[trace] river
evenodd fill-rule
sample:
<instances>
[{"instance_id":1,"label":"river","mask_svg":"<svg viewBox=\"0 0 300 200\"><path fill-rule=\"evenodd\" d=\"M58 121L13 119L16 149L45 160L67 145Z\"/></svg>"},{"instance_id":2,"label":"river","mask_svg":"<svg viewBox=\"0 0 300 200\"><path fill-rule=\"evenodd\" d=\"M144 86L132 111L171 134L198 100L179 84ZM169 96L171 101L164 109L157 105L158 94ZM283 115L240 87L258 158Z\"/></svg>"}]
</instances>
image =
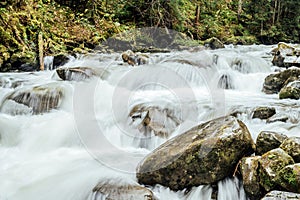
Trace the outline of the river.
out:
<instances>
[{"instance_id":1,"label":"river","mask_svg":"<svg viewBox=\"0 0 300 200\"><path fill-rule=\"evenodd\" d=\"M153 135L143 135L133 126L128 115L131 109L136 105L143 104L170 110L182 122L171 134L169 139L202 122L237 111L242 111L239 117L247 126L254 140L261 131L277 131L292 137L299 133L300 106L299 101L289 99L279 100L278 94L266 95L261 91L265 77L277 69L271 63L272 56L270 52L275 46L256 45L244 46L229 45L223 49L192 52L184 51L149 55L149 64L134 67L123 64L120 54L91 54L71 59L64 67L86 66L103 69L108 74L101 78L94 78L83 81L62 81L51 67L52 57L46 57L46 71L27 73L10 73L0 74L0 102L1 106L0 119L0 200L7 200L54 200L65 200L102 199L101 195L96 195L91 192L99 181L115 181L136 184L135 169L140 160L154 149L167 140ZM29 90L33 87L42 85L62 90L62 97L59 101L59 107L43 114L32 114L33 110L6 98L16 91ZM213 189L209 186L194 187L189 191L174 191L159 185L150 188L159 199L190 199L210 199ZM218 183L218 200L233 200L246 199L241 183L237 178L228 178ZM278 112L288 116L289 120L285 123L281 122L268 123L264 120L252 119L251 114L256 106L274 106Z\"/></svg>"}]
</instances>

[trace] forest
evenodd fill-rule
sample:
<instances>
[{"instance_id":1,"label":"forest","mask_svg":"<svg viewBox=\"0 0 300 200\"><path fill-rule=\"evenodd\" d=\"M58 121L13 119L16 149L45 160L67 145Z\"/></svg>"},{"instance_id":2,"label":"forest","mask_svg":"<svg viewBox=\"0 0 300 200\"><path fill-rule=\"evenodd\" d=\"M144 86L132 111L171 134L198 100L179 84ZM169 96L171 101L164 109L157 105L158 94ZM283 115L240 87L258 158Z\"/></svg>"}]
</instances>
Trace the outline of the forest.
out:
<instances>
[{"instance_id":1,"label":"forest","mask_svg":"<svg viewBox=\"0 0 300 200\"><path fill-rule=\"evenodd\" d=\"M140 27L159 27L168 28L183 33L194 40L203 41L210 38L215 37L228 44L275 44L279 42L299 43L300 39L300 0L174 0L72 0L5 0L0 3L0 53L0 71L6 71L20 63L33 62L37 57L39 46L43 49L44 55L54 55L64 52L79 51L91 49L115 34Z\"/></svg>"}]
</instances>

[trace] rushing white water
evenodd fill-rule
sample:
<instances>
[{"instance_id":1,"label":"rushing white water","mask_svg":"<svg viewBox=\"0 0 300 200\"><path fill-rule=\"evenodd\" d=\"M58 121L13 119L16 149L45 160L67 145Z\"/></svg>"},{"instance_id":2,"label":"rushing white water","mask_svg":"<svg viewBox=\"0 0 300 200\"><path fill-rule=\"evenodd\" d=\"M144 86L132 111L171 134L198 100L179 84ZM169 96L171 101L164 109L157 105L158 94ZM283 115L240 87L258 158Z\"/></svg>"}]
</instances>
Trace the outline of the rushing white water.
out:
<instances>
[{"instance_id":1,"label":"rushing white water","mask_svg":"<svg viewBox=\"0 0 300 200\"><path fill-rule=\"evenodd\" d=\"M122 63L120 54L103 54L83 56L70 60L64 67L84 67L103 68L110 72L110 76L104 80L96 78L79 82L71 81L62 81L52 69L52 57L45 58L48 71L16 74L10 73L0 75L0 171L0 200L38 199L49 200L72 200L95 199L92 190L99 181L119 179L126 183L136 183L135 168L141 159L166 140L152 135L143 135L131 124L129 116L130 111L135 105L143 104L169 110L183 123L176 128L170 137L176 136L194 125L237 110L244 111L239 117L247 126L255 140L260 131L278 131L290 136L299 134L300 103L294 99L279 100L277 95L267 95L261 92L264 78L274 70L269 53L273 46L252 45L235 47L231 46L221 50L192 52L177 52L162 54L150 54L150 64L133 68ZM16 90L45 85L58 85L63 88L63 97L58 107L46 113L33 115L28 106L9 102L6 98ZM194 187L189 191L174 191L159 185L150 188L159 199L204 199L210 199L214 190L209 186ZM247 199L238 178L228 178L218 183L218 200L232 200ZM289 116L287 123L280 122L268 123L264 120L252 119L251 114L255 107L265 105L276 107L277 112ZM223 74L227 76L218 84ZM223 90L229 85L229 89Z\"/></svg>"}]
</instances>

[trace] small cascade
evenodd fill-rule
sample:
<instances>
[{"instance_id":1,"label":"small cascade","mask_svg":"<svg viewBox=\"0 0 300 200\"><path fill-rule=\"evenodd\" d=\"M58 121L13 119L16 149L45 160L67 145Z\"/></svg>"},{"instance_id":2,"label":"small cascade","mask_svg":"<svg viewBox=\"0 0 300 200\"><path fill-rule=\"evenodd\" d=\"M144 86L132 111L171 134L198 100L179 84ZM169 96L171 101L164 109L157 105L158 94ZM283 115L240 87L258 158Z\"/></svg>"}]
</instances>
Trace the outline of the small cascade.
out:
<instances>
[{"instance_id":1,"label":"small cascade","mask_svg":"<svg viewBox=\"0 0 300 200\"><path fill-rule=\"evenodd\" d=\"M44 66L45 70L54 70L53 63L54 57L52 56L45 56L44 59Z\"/></svg>"},{"instance_id":2,"label":"small cascade","mask_svg":"<svg viewBox=\"0 0 300 200\"><path fill-rule=\"evenodd\" d=\"M218 88L225 89L234 89L234 84L232 79L230 75L228 74L225 74L221 75L221 76L218 82Z\"/></svg>"},{"instance_id":3,"label":"small cascade","mask_svg":"<svg viewBox=\"0 0 300 200\"><path fill-rule=\"evenodd\" d=\"M47 85L43 85L25 88L20 89L13 92L7 96L4 102L1 107L1 112L2 112L14 115L23 114L29 114L27 113L38 114L48 112L52 109L56 109L60 106L63 96L64 92L63 88L55 84L49 84Z\"/></svg>"},{"instance_id":4,"label":"small cascade","mask_svg":"<svg viewBox=\"0 0 300 200\"><path fill-rule=\"evenodd\" d=\"M227 178L224 180L219 182L218 185L218 195L217 199L220 200L247 200L247 198L241 181L236 177L232 178Z\"/></svg>"}]
</instances>

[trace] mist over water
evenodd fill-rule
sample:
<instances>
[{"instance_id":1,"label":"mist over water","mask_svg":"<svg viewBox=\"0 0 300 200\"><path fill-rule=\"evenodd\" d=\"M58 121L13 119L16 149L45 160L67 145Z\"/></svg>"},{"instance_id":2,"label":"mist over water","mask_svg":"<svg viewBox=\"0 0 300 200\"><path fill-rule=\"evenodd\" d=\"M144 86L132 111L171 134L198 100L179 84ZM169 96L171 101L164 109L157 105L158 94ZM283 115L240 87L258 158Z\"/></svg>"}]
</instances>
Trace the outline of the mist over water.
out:
<instances>
[{"instance_id":1,"label":"mist over water","mask_svg":"<svg viewBox=\"0 0 300 200\"><path fill-rule=\"evenodd\" d=\"M151 151L168 139L155 136L154 132L144 136L130 121L129 114L132 108L141 104L171 111L181 123L171 134L170 138L182 133L197 124L236 111L244 111L239 117L247 126L255 141L259 131L276 131L291 136L299 133L299 116L300 106L298 101L287 99L278 101L278 95L267 95L261 92L264 78L273 71L270 52L273 46L254 45L231 47L213 51L206 50L192 53L187 51L162 54L150 54L150 64L133 67L123 64L119 53L82 56L72 59L63 67L76 67L81 66L105 69L110 75L104 79L94 78L78 82L60 80L52 68L53 58L46 58L48 70L43 72L0 74L0 196L0 200L38 199L49 200L66 200L99 199L103 197L93 195L92 190L99 181L116 180L126 183L136 183L135 170L138 163ZM63 88L61 103L55 108L46 113L34 114L30 107L8 99L14 92L46 85L51 88ZM190 191L181 191L175 192L163 186L157 185L151 188L158 199L209 199L214 191L210 186L193 187ZM218 200L232 200L247 199L238 178L227 178L217 184L219 189ZM274 106L280 112L290 117L287 123L280 122L268 123L259 119L252 119L251 113L256 106ZM38 94L31 92L31 98Z\"/></svg>"}]
</instances>

